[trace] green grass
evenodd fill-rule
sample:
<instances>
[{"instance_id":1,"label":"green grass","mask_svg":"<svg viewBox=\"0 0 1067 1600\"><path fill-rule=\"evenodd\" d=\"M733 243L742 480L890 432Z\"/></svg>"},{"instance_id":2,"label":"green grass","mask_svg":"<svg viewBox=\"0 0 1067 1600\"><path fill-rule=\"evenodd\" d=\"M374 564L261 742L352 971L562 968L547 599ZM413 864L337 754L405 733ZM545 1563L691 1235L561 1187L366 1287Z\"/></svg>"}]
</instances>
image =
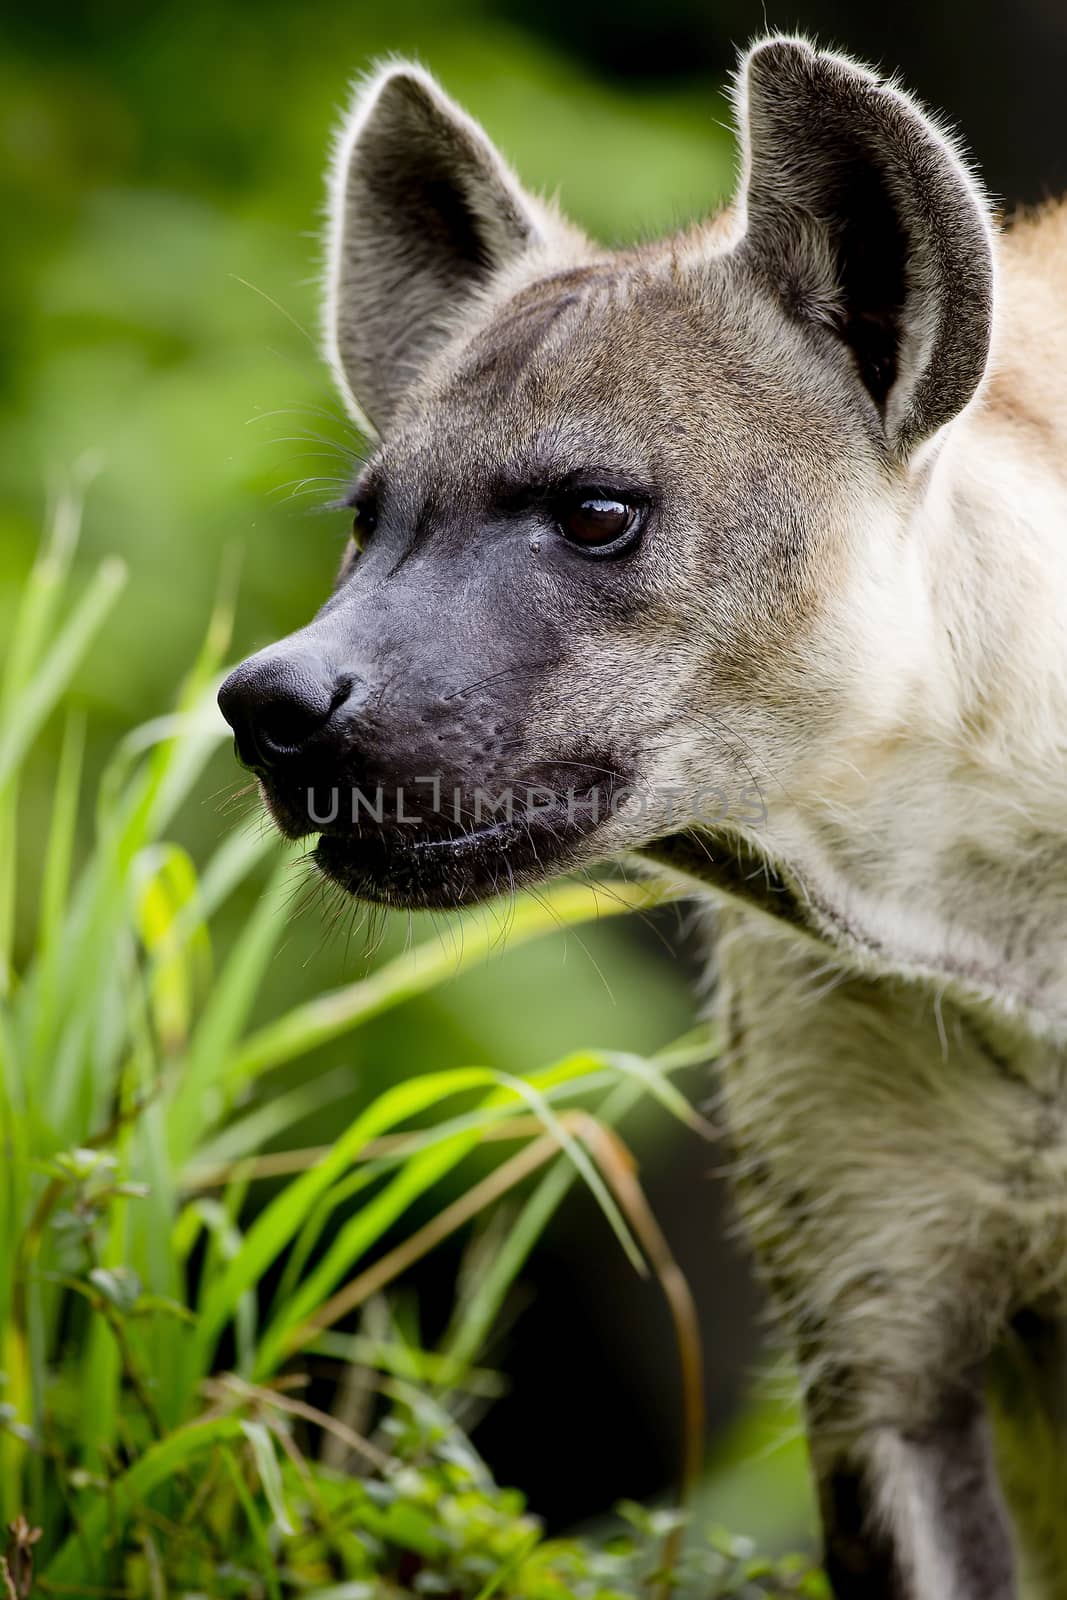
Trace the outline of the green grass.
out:
<instances>
[{"instance_id":1,"label":"green grass","mask_svg":"<svg viewBox=\"0 0 1067 1600\"><path fill-rule=\"evenodd\" d=\"M293 897L294 851L261 834L233 833L198 867L168 834L223 733L212 699L229 641L229 600L220 603L172 713L122 740L96 786L92 849L79 852L76 828L85 808L82 722L67 716L42 860L19 861L19 785L26 758L122 588L122 568L107 562L76 593L70 578L80 515L77 489L57 502L48 538L23 593L0 684L0 1234L0 1513L11 1530L3 1579L8 1595L333 1597L426 1593L460 1597L653 1595L664 1591L664 1558L685 1590L688 1561L700 1595L815 1594L809 1574L763 1566L732 1546L699 1539L679 1566L677 1529L635 1512L633 1536L597 1547L546 1542L516 1495L498 1491L452 1420L456 1402L494 1393L495 1376L477 1365L504 1299L571 1184L584 1181L636 1268L659 1276L670 1303L687 1380L687 1479L696 1476L701 1392L692 1309L613 1127L643 1098L699 1128L671 1075L712 1052L702 1031L650 1059L585 1050L521 1075L480 1065L414 1073L377 1095L326 1148L260 1151L299 1120L323 1089L277 1069L458 976L502 941L501 920L458 914L440 936L262 1025L255 1018ZM428 1351L390 1314L387 1292L415 1260L509 1196L514 1210L494 1249L479 1251L440 1346ZM607 890L567 883L508 909L505 940L512 946L597 916L617 916L652 904L656 891L615 883ZM268 884L221 963L213 957L212 924L221 906L268 859ZM304 1398L307 1359L334 1374L336 1401L327 1414ZM349 1406L354 1378L375 1401Z\"/></svg>"}]
</instances>

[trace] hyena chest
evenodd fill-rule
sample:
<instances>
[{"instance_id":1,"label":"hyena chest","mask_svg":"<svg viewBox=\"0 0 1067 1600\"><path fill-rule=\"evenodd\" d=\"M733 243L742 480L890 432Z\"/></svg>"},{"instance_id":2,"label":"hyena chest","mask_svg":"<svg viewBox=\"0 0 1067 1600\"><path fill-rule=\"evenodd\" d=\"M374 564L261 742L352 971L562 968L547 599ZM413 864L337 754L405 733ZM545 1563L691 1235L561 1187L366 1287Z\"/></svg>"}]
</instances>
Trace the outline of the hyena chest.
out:
<instances>
[{"instance_id":1,"label":"hyena chest","mask_svg":"<svg viewBox=\"0 0 1067 1600\"><path fill-rule=\"evenodd\" d=\"M944 1327L954 1328L953 1304L980 1308L968 1316L968 1337L982 1345L1016 1312L1053 1298L1067 1307L1067 1051L1004 1024L993 1012L962 1007L922 984L857 976L762 917L731 911L725 915L717 956L719 1004L726 1042L721 1074L726 1112L735 1146L741 1203L780 1302L793 1307L793 1320L847 1329L860 1313L898 1324L907 1341L915 1332L917 1288L945 1312Z\"/></svg>"}]
</instances>

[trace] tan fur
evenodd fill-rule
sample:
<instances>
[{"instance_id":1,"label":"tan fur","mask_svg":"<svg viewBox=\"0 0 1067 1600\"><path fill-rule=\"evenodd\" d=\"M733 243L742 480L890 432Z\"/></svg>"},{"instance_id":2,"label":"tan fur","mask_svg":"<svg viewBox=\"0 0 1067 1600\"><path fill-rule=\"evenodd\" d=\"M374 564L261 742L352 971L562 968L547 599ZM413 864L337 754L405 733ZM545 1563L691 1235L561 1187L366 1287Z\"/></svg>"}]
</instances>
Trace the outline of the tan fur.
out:
<instances>
[{"instance_id":1,"label":"tan fur","mask_svg":"<svg viewBox=\"0 0 1067 1600\"><path fill-rule=\"evenodd\" d=\"M1067 203L1059 199L1013 219L1000 242L999 336L985 398L985 408L1000 426L1010 424L1031 430L1048 449L1053 465L1062 470L1062 443L1067 434L1067 385L1061 377L1067 363L1067 309L1061 287L1067 280Z\"/></svg>"}]
</instances>

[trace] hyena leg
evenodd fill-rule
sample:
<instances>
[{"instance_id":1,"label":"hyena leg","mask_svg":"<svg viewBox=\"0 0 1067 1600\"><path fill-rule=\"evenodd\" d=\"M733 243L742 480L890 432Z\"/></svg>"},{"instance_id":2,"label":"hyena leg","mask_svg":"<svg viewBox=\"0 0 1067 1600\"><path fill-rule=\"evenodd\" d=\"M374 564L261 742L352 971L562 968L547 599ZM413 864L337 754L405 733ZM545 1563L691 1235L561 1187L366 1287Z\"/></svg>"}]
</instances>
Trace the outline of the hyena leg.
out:
<instances>
[{"instance_id":1,"label":"hyena leg","mask_svg":"<svg viewBox=\"0 0 1067 1600\"><path fill-rule=\"evenodd\" d=\"M817 1435L809 1428L823 1536L823 1561L836 1600L900 1600L900 1565L896 1557L892 1535L888 1532L879 1513L873 1478L870 1469L828 1450L821 1452Z\"/></svg>"},{"instance_id":2,"label":"hyena leg","mask_svg":"<svg viewBox=\"0 0 1067 1600\"><path fill-rule=\"evenodd\" d=\"M1033 1108L1027 1091L981 1054L943 1004L940 1020L923 994L841 974L827 984L825 966L750 926L723 951L721 995L728 1048L722 1060L724 1103L736 1147L739 1201L758 1260L797 1350L809 1411L813 1454L836 1600L1016 1600L1013 1537L999 1490L979 1377L1007 1324L1020 1256L1025 1252L996 1184L1015 1117L1023 1129Z\"/></svg>"},{"instance_id":3,"label":"hyena leg","mask_svg":"<svg viewBox=\"0 0 1067 1600\"><path fill-rule=\"evenodd\" d=\"M957 1387L927 1424L896 1428L883 1424L846 1444L842 1430L824 1417L818 1403L809 1405L809 1435L823 1527L825 1565L836 1600L1013 1600L1016 1595L1012 1534L998 1486L989 1431L978 1381ZM854 1397L860 1411L865 1409L861 1396Z\"/></svg>"}]
</instances>

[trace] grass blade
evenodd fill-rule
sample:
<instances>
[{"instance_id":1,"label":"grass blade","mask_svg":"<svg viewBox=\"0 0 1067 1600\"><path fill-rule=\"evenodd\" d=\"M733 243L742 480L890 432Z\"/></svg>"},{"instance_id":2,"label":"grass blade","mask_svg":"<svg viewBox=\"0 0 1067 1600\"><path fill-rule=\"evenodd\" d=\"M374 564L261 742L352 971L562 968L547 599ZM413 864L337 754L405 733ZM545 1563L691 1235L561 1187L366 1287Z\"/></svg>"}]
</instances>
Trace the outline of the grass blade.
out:
<instances>
[{"instance_id":1,"label":"grass blade","mask_svg":"<svg viewBox=\"0 0 1067 1600\"><path fill-rule=\"evenodd\" d=\"M253 913L234 946L222 971L218 974L208 1003L195 1030L181 1080L172 1104L169 1121L171 1158L176 1167L183 1167L207 1129L222 1117L235 1088L232 1076L224 1071L226 1060L248 1018L264 974L285 928L285 904L291 889L290 875L294 851L283 852Z\"/></svg>"},{"instance_id":2,"label":"grass blade","mask_svg":"<svg viewBox=\"0 0 1067 1600\"><path fill-rule=\"evenodd\" d=\"M673 899L673 891L646 884L613 883L611 897L597 893L597 887L563 882L537 898L521 899L512 906L505 939L484 917L466 916L457 919L462 930L459 948L433 939L390 961L373 974L305 1003L256 1033L236 1051L225 1072L233 1085L243 1087L260 1073L299 1056L482 962L497 950L512 949L569 925L651 908Z\"/></svg>"},{"instance_id":3,"label":"grass blade","mask_svg":"<svg viewBox=\"0 0 1067 1600\"><path fill-rule=\"evenodd\" d=\"M246 1236L242 1249L210 1290L201 1312L199 1339L201 1358L205 1364L241 1293L255 1283L294 1237L310 1207L347 1169L363 1148L379 1134L447 1097L486 1085L493 1077L483 1069L460 1069L409 1080L384 1093L352 1123L321 1162L290 1184L259 1214Z\"/></svg>"},{"instance_id":4,"label":"grass blade","mask_svg":"<svg viewBox=\"0 0 1067 1600\"><path fill-rule=\"evenodd\" d=\"M12 708L0 733L0 793L10 780L37 733L67 687L78 665L117 598L126 580L126 568L120 560L110 558L103 563L90 581L80 602L59 632L50 649Z\"/></svg>"},{"instance_id":5,"label":"grass blade","mask_svg":"<svg viewBox=\"0 0 1067 1600\"><path fill-rule=\"evenodd\" d=\"M77 1593L77 1586L100 1579L106 1569L111 1541L120 1535L127 1521L162 1485L179 1477L200 1455L217 1446L224 1446L242 1437L242 1420L233 1414L189 1423L148 1448L129 1470L113 1481L108 1496L100 1496L82 1516L79 1531L69 1536L43 1573L53 1590Z\"/></svg>"},{"instance_id":6,"label":"grass blade","mask_svg":"<svg viewBox=\"0 0 1067 1600\"><path fill-rule=\"evenodd\" d=\"M291 1536L294 1530L285 1501L281 1472L270 1433L263 1423L245 1420L241 1424L242 1432L250 1444L259 1479L276 1524L284 1535Z\"/></svg>"}]
</instances>

